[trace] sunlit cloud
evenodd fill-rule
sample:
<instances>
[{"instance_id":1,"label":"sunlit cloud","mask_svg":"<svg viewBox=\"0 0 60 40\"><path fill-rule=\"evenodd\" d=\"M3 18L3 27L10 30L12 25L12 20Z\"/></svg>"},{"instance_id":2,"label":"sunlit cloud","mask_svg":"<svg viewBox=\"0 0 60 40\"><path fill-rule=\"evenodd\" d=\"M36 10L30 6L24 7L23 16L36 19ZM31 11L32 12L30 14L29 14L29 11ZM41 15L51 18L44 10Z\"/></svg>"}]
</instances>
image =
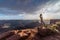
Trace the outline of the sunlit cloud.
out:
<instances>
[{"instance_id":1,"label":"sunlit cloud","mask_svg":"<svg viewBox=\"0 0 60 40\"><path fill-rule=\"evenodd\" d=\"M35 13L39 14L42 13L43 14L43 18L46 19L60 19L60 0L58 0L53 2L51 1L47 3L46 2L46 6L45 4L44 7L39 10L38 9Z\"/></svg>"},{"instance_id":2,"label":"sunlit cloud","mask_svg":"<svg viewBox=\"0 0 60 40\"><path fill-rule=\"evenodd\" d=\"M0 19L16 19L29 20L39 20L40 19L39 16L42 12L43 14L43 18L46 19L54 19L52 18L56 19L60 19L59 16L60 18L60 0L45 0L47 1L43 0L32 0L34 1L30 0L27 1L25 0L26 1L22 0L18 1L14 0L16 1L12 0L14 1L10 0L11 1L4 1L4 4L2 0L2 2L0 2ZM11 4L12 2L12 6ZM1 4L2 4L2 5L1 6Z\"/></svg>"},{"instance_id":3,"label":"sunlit cloud","mask_svg":"<svg viewBox=\"0 0 60 40\"><path fill-rule=\"evenodd\" d=\"M49 5L51 6L47 5L49 7L45 7L46 9L45 14L46 12L47 17L45 18L54 19L60 19L60 1L56 1L56 4L55 2L53 6L53 4Z\"/></svg>"},{"instance_id":4,"label":"sunlit cloud","mask_svg":"<svg viewBox=\"0 0 60 40\"><path fill-rule=\"evenodd\" d=\"M22 20L23 18L23 16L21 15L0 15L0 20Z\"/></svg>"}]
</instances>

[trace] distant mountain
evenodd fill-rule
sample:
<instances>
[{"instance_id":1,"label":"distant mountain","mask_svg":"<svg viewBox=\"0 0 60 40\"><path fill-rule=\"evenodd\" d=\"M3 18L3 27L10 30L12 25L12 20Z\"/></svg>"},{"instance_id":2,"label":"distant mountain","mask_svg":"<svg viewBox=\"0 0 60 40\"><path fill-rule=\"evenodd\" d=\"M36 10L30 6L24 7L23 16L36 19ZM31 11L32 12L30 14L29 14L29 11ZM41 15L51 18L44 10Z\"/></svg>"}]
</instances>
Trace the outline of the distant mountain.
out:
<instances>
[{"instance_id":1,"label":"distant mountain","mask_svg":"<svg viewBox=\"0 0 60 40\"><path fill-rule=\"evenodd\" d=\"M33 28L39 26L40 24L37 20L36 22L32 22L27 24L27 25L24 26L28 28Z\"/></svg>"},{"instance_id":2,"label":"distant mountain","mask_svg":"<svg viewBox=\"0 0 60 40\"><path fill-rule=\"evenodd\" d=\"M32 24L31 23L33 24L31 25L35 24L31 22L37 21L36 22L39 20L0 20L0 27L2 25L3 27L4 24L8 24L6 25L11 24L9 25L10 27L8 28L16 28L22 24L26 27L26 25Z\"/></svg>"},{"instance_id":3,"label":"distant mountain","mask_svg":"<svg viewBox=\"0 0 60 40\"><path fill-rule=\"evenodd\" d=\"M32 28L35 27L38 24L38 20L0 20L0 32L4 32L9 30L18 29L20 30L20 29L24 29L24 28ZM7 27L6 26L7 26ZM6 28L5 28L6 27Z\"/></svg>"}]
</instances>

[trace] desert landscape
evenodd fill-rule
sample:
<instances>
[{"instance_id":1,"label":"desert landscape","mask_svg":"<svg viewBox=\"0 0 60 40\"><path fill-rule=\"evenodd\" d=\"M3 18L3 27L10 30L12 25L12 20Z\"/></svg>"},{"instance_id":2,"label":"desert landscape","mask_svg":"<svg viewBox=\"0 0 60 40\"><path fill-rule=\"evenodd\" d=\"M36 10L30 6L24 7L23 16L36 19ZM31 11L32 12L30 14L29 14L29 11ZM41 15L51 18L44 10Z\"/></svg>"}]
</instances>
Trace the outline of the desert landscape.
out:
<instances>
[{"instance_id":1,"label":"desert landscape","mask_svg":"<svg viewBox=\"0 0 60 40\"><path fill-rule=\"evenodd\" d=\"M0 40L60 40L60 0L0 0Z\"/></svg>"},{"instance_id":2,"label":"desert landscape","mask_svg":"<svg viewBox=\"0 0 60 40\"><path fill-rule=\"evenodd\" d=\"M21 22L20 25L18 25L17 27L11 29L9 26L10 26L10 24L4 24L4 26L2 26L0 31L0 40L60 40L60 23L59 22L60 22L60 20L57 19L52 19L52 20L50 20L50 24L47 24L44 22L42 14L40 14L40 18L41 20L40 20L41 22L40 23L36 21L30 23L28 22L29 24L27 24L25 26ZM4 31L4 30L6 30ZM6 27L5 26L6 26ZM12 26L13 27L13 26ZM8 28L7 28L8 27ZM2 29L3 29L3 30ZM1 30L2 30L2 31ZM3 32L2 32L3 31Z\"/></svg>"}]
</instances>

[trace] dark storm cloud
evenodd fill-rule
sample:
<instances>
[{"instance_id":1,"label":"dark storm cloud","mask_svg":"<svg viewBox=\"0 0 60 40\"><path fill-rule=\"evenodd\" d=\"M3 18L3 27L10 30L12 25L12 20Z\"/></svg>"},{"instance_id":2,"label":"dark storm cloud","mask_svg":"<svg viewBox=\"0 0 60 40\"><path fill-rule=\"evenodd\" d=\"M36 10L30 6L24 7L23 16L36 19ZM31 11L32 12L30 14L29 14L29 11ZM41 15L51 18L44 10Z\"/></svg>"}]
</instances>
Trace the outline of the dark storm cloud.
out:
<instances>
[{"instance_id":1,"label":"dark storm cloud","mask_svg":"<svg viewBox=\"0 0 60 40\"><path fill-rule=\"evenodd\" d=\"M24 12L30 13L36 11L37 7L42 5L50 1L51 0L0 0L0 8L9 8L11 10L20 10Z\"/></svg>"}]
</instances>

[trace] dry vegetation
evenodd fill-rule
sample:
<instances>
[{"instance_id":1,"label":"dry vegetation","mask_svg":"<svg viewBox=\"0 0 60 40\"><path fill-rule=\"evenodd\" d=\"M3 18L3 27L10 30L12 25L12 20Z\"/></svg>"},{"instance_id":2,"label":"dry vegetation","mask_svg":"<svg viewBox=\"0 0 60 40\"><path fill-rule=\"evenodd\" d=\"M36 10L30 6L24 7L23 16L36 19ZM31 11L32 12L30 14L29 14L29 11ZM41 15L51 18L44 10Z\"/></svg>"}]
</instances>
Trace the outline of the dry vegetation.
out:
<instances>
[{"instance_id":1,"label":"dry vegetation","mask_svg":"<svg viewBox=\"0 0 60 40\"><path fill-rule=\"evenodd\" d=\"M55 25L51 25L48 27L49 26L43 27L37 27L32 29L28 29L18 30L12 30L5 32L1 34L0 35L0 40L60 40L60 33L58 29L57 28L58 26L54 24Z\"/></svg>"}]
</instances>

